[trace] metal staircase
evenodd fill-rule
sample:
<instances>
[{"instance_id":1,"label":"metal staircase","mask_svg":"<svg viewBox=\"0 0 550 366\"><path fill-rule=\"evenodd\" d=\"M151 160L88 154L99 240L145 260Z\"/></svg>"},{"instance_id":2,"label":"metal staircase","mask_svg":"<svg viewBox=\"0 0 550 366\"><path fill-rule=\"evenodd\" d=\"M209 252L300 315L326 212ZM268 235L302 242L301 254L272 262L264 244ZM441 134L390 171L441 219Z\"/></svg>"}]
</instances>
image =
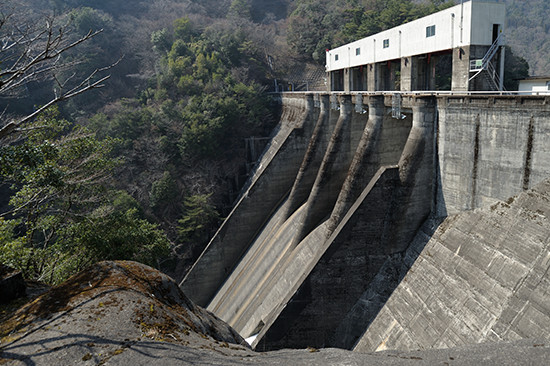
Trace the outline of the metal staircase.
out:
<instances>
[{"instance_id":1,"label":"metal staircase","mask_svg":"<svg viewBox=\"0 0 550 366\"><path fill-rule=\"evenodd\" d=\"M472 60L470 62L470 73L475 73L469 78L469 82L481 74L488 82L488 84L496 90L500 90L500 76L496 71L494 67L492 62L500 46L504 44L504 40L505 38L503 33L500 33L491 46L485 55L482 59Z\"/></svg>"}]
</instances>

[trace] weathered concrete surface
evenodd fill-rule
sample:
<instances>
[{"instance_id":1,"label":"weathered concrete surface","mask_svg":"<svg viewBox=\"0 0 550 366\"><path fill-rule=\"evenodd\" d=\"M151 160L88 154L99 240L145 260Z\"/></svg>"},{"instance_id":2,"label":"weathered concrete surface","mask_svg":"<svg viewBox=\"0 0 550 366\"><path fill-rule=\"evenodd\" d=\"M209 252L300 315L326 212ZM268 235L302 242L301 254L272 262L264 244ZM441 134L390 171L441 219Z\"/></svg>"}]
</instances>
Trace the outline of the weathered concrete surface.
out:
<instances>
[{"instance_id":1,"label":"weathered concrete surface","mask_svg":"<svg viewBox=\"0 0 550 366\"><path fill-rule=\"evenodd\" d=\"M405 251L416 232L431 212L434 188L436 183L434 176L435 169L434 164L434 138L436 121L435 117L435 99L431 97L419 97L414 99L412 106L413 112L413 124L399 160L400 189L398 195L394 198L395 206L389 215L388 224L392 226L391 236L386 243L386 252L395 253Z\"/></svg>"},{"instance_id":2,"label":"weathered concrete surface","mask_svg":"<svg viewBox=\"0 0 550 366\"><path fill-rule=\"evenodd\" d=\"M504 200L535 185L550 176L550 97L496 96L450 96L438 98L439 125L437 143L439 148L438 155L440 171L440 188L437 211L438 215L444 216L489 205L498 200Z\"/></svg>"},{"instance_id":3,"label":"weathered concrete surface","mask_svg":"<svg viewBox=\"0 0 550 366\"><path fill-rule=\"evenodd\" d=\"M399 154L403 146L392 146L389 142L393 140L404 145L403 140L398 138L407 134L397 130L401 126L409 127L404 123L398 123L394 130L388 126L392 121L388 119L384 120L385 109L383 96L369 97L368 104L368 121L361 135L361 137L347 176L345 180L331 215L331 220L330 224L332 231L336 226L347 211L355 201L364 188L364 182L370 180L380 166L393 164L399 159L393 156L393 159L385 157L389 155ZM385 139L381 136L382 131L388 131L387 135ZM388 138L389 134L393 138ZM380 143L381 139L384 143Z\"/></svg>"},{"instance_id":4,"label":"weathered concrete surface","mask_svg":"<svg viewBox=\"0 0 550 366\"><path fill-rule=\"evenodd\" d=\"M348 95L341 97L340 104L340 116L335 127L325 153L310 194L305 205L302 221L298 223L299 227L299 231L294 240L294 246L300 242L318 225L329 215L333 208L351 162L352 152L356 145L352 143L352 115L353 107L351 103L351 97Z\"/></svg>"},{"instance_id":5,"label":"weathered concrete surface","mask_svg":"<svg viewBox=\"0 0 550 366\"><path fill-rule=\"evenodd\" d=\"M504 202L447 218L433 235L408 273L354 348L358 351L369 351L389 349L411 350L416 349L445 348L475 343L518 340L524 338L550 338L550 279L547 274L550 269L550 180L545 180L534 188Z\"/></svg>"},{"instance_id":6,"label":"weathered concrete surface","mask_svg":"<svg viewBox=\"0 0 550 366\"><path fill-rule=\"evenodd\" d=\"M333 100L327 112L328 98L321 95L319 99L319 116L290 194L279 190L281 204L272 210L263 227L255 224L257 235L246 247L246 251L218 289L207 307L246 337L259 333L254 346L265 336L262 347L278 348L284 344L296 347L331 345L334 341L334 331L388 257L404 249L431 209L433 161L434 98L407 98L407 104L414 112L412 118L394 119L387 115L388 110L384 105L385 96L338 96L338 111ZM233 245L232 237L217 235L196 265L197 270L185 279L183 288L204 292L210 292L214 287L204 289L186 283L199 273L221 277L218 273L205 273L215 249ZM322 284L328 273L339 273L343 271L348 274L335 277L336 282L322 290ZM303 292L313 283L317 292L304 299ZM300 315L300 323L290 328L287 319ZM388 164L397 166L386 172L376 173L378 169ZM241 205L232 213L238 218L246 206ZM260 196L247 196L250 201L261 200ZM288 338L281 338L282 328L289 333ZM281 156L269 162L280 164ZM312 319L302 316L310 311ZM264 173L259 176L268 179L270 175ZM363 102L369 113L364 115ZM231 215L224 225L230 225ZM301 337L306 332L310 338Z\"/></svg>"},{"instance_id":7,"label":"weathered concrete surface","mask_svg":"<svg viewBox=\"0 0 550 366\"><path fill-rule=\"evenodd\" d=\"M274 212L271 218L263 228L258 228L259 234L225 283L218 291L208 306L209 310L213 311L243 334L249 335L258 326L254 319L247 315L251 308L256 309L253 303L262 302L261 292L262 288L278 270L279 265L289 256L295 242L304 230L304 223L306 219L308 203L292 212L304 195L303 185L307 186L316 173L315 183L311 183L314 191L318 185L320 170L334 171L330 168L322 169L326 165L327 155L326 150L335 145L335 135L340 148L351 143L350 129L343 127L351 122L351 110L349 97L340 102L340 112L335 111L339 116L337 122L330 114L328 108L328 98L323 98L320 102L321 109L318 120L293 187L288 200L284 201ZM340 154L344 161L339 163L345 165L350 159L346 158L348 148ZM327 135L332 137L330 141L326 140ZM324 158L320 159L322 151ZM340 166L340 170L346 169ZM332 182L331 178L326 181ZM321 150L324 145L326 149Z\"/></svg>"},{"instance_id":8,"label":"weathered concrete surface","mask_svg":"<svg viewBox=\"0 0 550 366\"><path fill-rule=\"evenodd\" d=\"M368 284L386 258L385 249L381 242L385 230L375 230L383 226L384 217L392 208L392 198L399 181L398 168L396 166L389 168L381 168L375 175L330 238L323 240L310 240L300 244L285 271L279 274L287 286L278 310L272 311L266 319L266 326L259 335L257 349L275 349L287 347L302 348L309 346L319 347L331 345L334 330L350 307L362 293L362 289ZM299 281L292 275L298 275Z\"/></svg>"},{"instance_id":9,"label":"weathered concrete surface","mask_svg":"<svg viewBox=\"0 0 550 366\"><path fill-rule=\"evenodd\" d=\"M333 346L346 349L352 349L365 332L365 329L370 325L416 260L422 250L430 239L443 219L428 219L420 229L410 247L406 252L397 253L390 255L382 265L372 280L366 287L364 292L340 323L334 333L333 337L334 341Z\"/></svg>"},{"instance_id":10,"label":"weathered concrete surface","mask_svg":"<svg viewBox=\"0 0 550 366\"><path fill-rule=\"evenodd\" d=\"M274 334L281 333L280 326L288 318L280 312L299 314L293 304L304 302L299 288L307 287L311 278L322 277L329 273L316 265L328 248L348 258L340 262L342 268L349 259L354 263L355 271L349 271L349 276L338 279L339 284L332 290L348 293L333 304L339 311L334 311L330 321L319 312L315 316L323 318L325 326L320 327L318 321L313 323L320 335L311 345L318 346L331 344L328 339L349 306L353 305L365 287L358 284L352 292L346 282L355 273L367 272L360 281L368 283L391 252L391 245L380 238L390 238L402 222L386 225L385 219L401 209L410 210L409 206L399 203L401 198L408 200L420 195L411 191L410 175L417 172L427 179L424 186L429 188L424 200L429 202L431 181L426 171L432 171L431 140L432 126L428 134L418 133L426 121L422 104L419 120L411 123L411 119L399 120L384 117L386 109L381 95L364 100L369 109L368 121L361 111L353 112L349 97L340 97L340 116L335 126L320 166L311 164L312 150L317 146L323 120L323 111L319 115L318 125L315 129L295 184L303 181L304 172L317 167L317 176L307 201L287 218L291 203L286 200L275 213L208 307L246 337L259 332L256 344L273 327ZM331 233L344 217L365 186L384 163L397 164L408 141L410 147L406 150L415 155L402 164L405 178L401 180L395 167L392 184L386 184L389 176L379 183L380 174L372 183L376 188L366 201L364 193L361 202L375 210L364 216L365 220L346 218L346 230L338 230L338 239L328 239ZM332 292L320 292L308 300L310 308L318 308L318 302L332 301ZM346 241L350 231L354 232L353 246L357 249L353 256L345 248L339 253L338 248ZM401 215L416 214L420 220L430 211L429 203L420 215L417 206L414 213L406 212ZM426 156L418 150L419 139L426 139ZM297 328L291 332L293 339L298 340L302 331ZM290 345L297 347L308 345L297 342ZM370 166L365 170L361 163L367 161ZM360 262L355 256L358 252L363 253ZM380 189L386 190L388 195L379 195ZM310 274L313 268L322 275ZM306 317L300 321L307 325ZM334 207L339 195L339 203ZM411 124L416 125L411 131ZM411 164L415 169L408 169ZM427 169L422 168L427 163Z\"/></svg>"},{"instance_id":11,"label":"weathered concrete surface","mask_svg":"<svg viewBox=\"0 0 550 366\"><path fill-rule=\"evenodd\" d=\"M361 140L358 147L346 181L341 189L339 201L327 223L329 230L335 222L338 226L326 241L317 243L318 261L301 263L301 269L312 267L311 271L291 272L295 275L307 276L289 300L280 314L272 312L269 317L277 316L276 320L259 335L257 349L275 349L285 347L303 347L310 345L317 347L333 346L338 343L335 332L352 306L360 297L386 261L395 254L404 250L431 209L433 160L433 99L419 98L411 103L414 110L412 126L405 120L386 120L382 123L375 101L369 102L369 119L363 136L369 136L369 141ZM386 153L393 158L394 168L384 167L372 175L372 166L377 166ZM365 183L365 177L369 182L358 197L357 188ZM287 282L292 274L278 277ZM387 128L387 132L376 131L376 123L383 130ZM342 211L341 205L349 207ZM400 134L408 137L400 139ZM366 160L372 163L363 165ZM348 204L353 198L353 205Z\"/></svg>"},{"instance_id":12,"label":"weathered concrete surface","mask_svg":"<svg viewBox=\"0 0 550 366\"><path fill-rule=\"evenodd\" d=\"M328 94L321 94L319 97L319 115L318 120L309 142L307 150L295 180L285 208L284 217L286 219L300 207L307 199L310 193L329 141L331 133L337 121L335 112L331 114Z\"/></svg>"},{"instance_id":13,"label":"weathered concrete surface","mask_svg":"<svg viewBox=\"0 0 550 366\"><path fill-rule=\"evenodd\" d=\"M244 189L240 199L200 257L180 285L186 294L199 305L206 307L248 248L251 242L290 190L300 166L316 121L312 94L306 97L288 98L283 106L282 121L263 155L251 180Z\"/></svg>"}]
</instances>

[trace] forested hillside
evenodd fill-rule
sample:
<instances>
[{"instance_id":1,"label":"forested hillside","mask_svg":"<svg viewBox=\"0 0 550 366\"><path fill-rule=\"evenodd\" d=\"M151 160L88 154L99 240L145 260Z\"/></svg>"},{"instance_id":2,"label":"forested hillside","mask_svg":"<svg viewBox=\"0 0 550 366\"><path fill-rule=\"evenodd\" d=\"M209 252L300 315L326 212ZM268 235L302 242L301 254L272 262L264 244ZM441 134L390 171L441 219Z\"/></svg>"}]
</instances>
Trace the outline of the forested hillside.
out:
<instances>
[{"instance_id":1,"label":"forested hillside","mask_svg":"<svg viewBox=\"0 0 550 366\"><path fill-rule=\"evenodd\" d=\"M507 8L507 42L516 54L526 59L530 66L530 75L550 75L550 3L546 0L531 0L527 1L517 0L506 0Z\"/></svg>"},{"instance_id":2,"label":"forested hillside","mask_svg":"<svg viewBox=\"0 0 550 366\"><path fill-rule=\"evenodd\" d=\"M253 146L258 153L279 116L267 93L282 85L303 81L308 71L323 75L325 50L423 16L452 5L453 1L437 0L130 0L49 0L6 0L1 3L0 31L2 35L0 101L0 261L20 269L29 278L56 283L94 261L102 259L135 259L158 266L180 279L231 208L255 158L245 146ZM509 0L509 43L534 66L533 73L549 73L548 57L544 57L544 50L550 47L547 35L549 6L542 0L527 3Z\"/></svg>"}]
</instances>

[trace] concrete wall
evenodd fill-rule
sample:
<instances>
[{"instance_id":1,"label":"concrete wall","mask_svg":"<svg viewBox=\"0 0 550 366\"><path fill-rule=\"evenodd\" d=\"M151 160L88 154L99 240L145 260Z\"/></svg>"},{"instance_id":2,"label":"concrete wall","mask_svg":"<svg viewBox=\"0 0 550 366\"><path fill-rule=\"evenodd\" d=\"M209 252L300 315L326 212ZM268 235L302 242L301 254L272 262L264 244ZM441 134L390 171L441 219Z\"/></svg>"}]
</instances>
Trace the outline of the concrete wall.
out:
<instances>
[{"instance_id":1,"label":"concrete wall","mask_svg":"<svg viewBox=\"0 0 550 366\"><path fill-rule=\"evenodd\" d=\"M247 249L259 230L290 190L303 157L316 120L315 111L313 107L313 95L303 96L295 97L289 96L283 105L283 111L280 124L259 163L256 171L244 190L236 205L198 260L185 277L180 285L186 294L196 303L202 306L207 305L231 272Z\"/></svg>"},{"instance_id":2,"label":"concrete wall","mask_svg":"<svg viewBox=\"0 0 550 366\"><path fill-rule=\"evenodd\" d=\"M535 185L550 175L550 142L549 138L550 126L550 100L546 97L509 97L505 96L483 97L456 97L438 97L439 126L438 131L438 149L440 184L437 213L442 216L489 205L498 200L503 200Z\"/></svg>"},{"instance_id":3,"label":"concrete wall","mask_svg":"<svg viewBox=\"0 0 550 366\"><path fill-rule=\"evenodd\" d=\"M491 206L450 217L443 222L424 248L411 248L422 252L419 257L355 347L356 351L364 352L388 349L408 350L434 348L448 348L460 345L527 338L550 338L550 280L547 275L550 268L550 180L545 180L534 188L504 202L500 201Z\"/></svg>"}]
</instances>

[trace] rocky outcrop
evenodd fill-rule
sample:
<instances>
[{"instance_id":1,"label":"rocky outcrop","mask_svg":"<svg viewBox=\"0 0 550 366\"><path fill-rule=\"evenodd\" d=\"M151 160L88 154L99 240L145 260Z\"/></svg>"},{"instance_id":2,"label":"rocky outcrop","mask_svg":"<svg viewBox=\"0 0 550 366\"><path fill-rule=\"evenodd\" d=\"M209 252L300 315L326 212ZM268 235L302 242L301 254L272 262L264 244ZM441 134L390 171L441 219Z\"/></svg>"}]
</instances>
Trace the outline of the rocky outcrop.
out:
<instances>
[{"instance_id":1,"label":"rocky outcrop","mask_svg":"<svg viewBox=\"0 0 550 366\"><path fill-rule=\"evenodd\" d=\"M248 347L242 338L231 328L212 314L192 303L182 292L172 279L158 271L144 265L128 261L101 262L78 274L25 305L11 316L0 323L1 358L5 360L18 360L26 364L77 364L81 362L91 360L93 364L105 363L113 356L121 353L140 342L166 342L197 347L216 348L246 353ZM59 350L63 350L63 362L59 361Z\"/></svg>"}]
</instances>

